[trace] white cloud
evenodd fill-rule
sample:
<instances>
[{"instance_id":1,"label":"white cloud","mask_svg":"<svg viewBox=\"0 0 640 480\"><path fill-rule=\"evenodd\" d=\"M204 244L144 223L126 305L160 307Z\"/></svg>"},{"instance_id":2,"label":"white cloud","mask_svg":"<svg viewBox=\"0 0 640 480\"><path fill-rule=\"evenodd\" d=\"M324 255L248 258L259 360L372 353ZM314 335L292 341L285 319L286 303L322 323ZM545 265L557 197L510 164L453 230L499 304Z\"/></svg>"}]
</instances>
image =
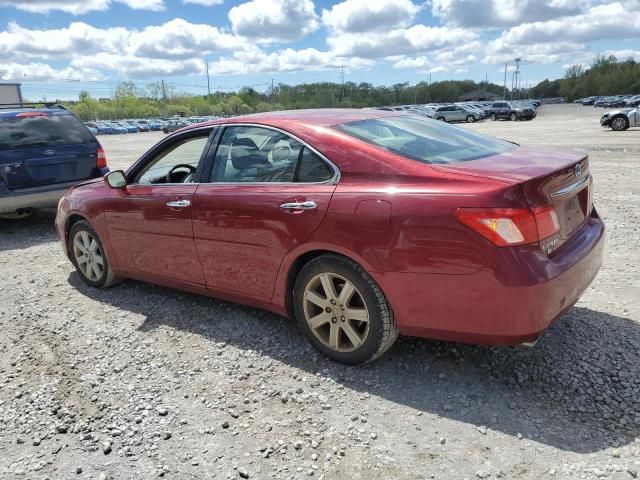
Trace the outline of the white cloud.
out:
<instances>
[{"instance_id":1,"label":"white cloud","mask_svg":"<svg viewBox=\"0 0 640 480\"><path fill-rule=\"evenodd\" d=\"M462 26L473 27L505 27L517 25L523 22L531 22L547 20L558 17L577 14L584 10L594 3L603 0L432 0L431 5L433 15L446 22Z\"/></svg>"},{"instance_id":2,"label":"white cloud","mask_svg":"<svg viewBox=\"0 0 640 480\"><path fill-rule=\"evenodd\" d=\"M108 9L113 0L11 0L0 0L0 7L11 7L32 13L38 13L45 14L54 11L60 11L74 15L82 15L92 11L104 11ZM114 1L124 4L133 9L160 11L165 9L164 0L114 0Z\"/></svg>"},{"instance_id":3,"label":"white cloud","mask_svg":"<svg viewBox=\"0 0 640 480\"><path fill-rule=\"evenodd\" d=\"M62 58L68 58L76 52L88 53L100 51L118 51L124 47L130 32L122 27L99 29L82 22L74 22L65 28L44 30L26 29L14 23L10 23L7 30L0 33L0 51L5 52L5 58L21 59L25 57L49 59Z\"/></svg>"},{"instance_id":4,"label":"white cloud","mask_svg":"<svg viewBox=\"0 0 640 480\"><path fill-rule=\"evenodd\" d=\"M312 48L297 50L289 48L268 53L258 49L236 53L230 57L223 57L209 66L213 73L218 75L268 73L304 71L320 71L330 69L337 69L343 67L347 69L361 69L373 66L375 62L363 59L338 57L328 51L322 51Z\"/></svg>"},{"instance_id":5,"label":"white cloud","mask_svg":"<svg viewBox=\"0 0 640 480\"><path fill-rule=\"evenodd\" d=\"M598 5L591 8L583 14L541 22L525 23L505 31L493 43L497 45L530 45L542 43L571 42L587 42L608 39L638 38L640 30L640 2L632 0L627 2L616 2L605 5Z\"/></svg>"},{"instance_id":6,"label":"white cloud","mask_svg":"<svg viewBox=\"0 0 640 480\"><path fill-rule=\"evenodd\" d=\"M75 15L80 15L92 11L103 11L108 9L111 0L12 0L8 1L4 0L0 0L0 7L14 7L21 10L33 13L48 13L55 10L61 11Z\"/></svg>"},{"instance_id":7,"label":"white cloud","mask_svg":"<svg viewBox=\"0 0 640 480\"><path fill-rule=\"evenodd\" d=\"M287 42L299 40L319 27L314 5L311 0L252 0L230 9L228 16L235 34L263 42Z\"/></svg>"},{"instance_id":8,"label":"white cloud","mask_svg":"<svg viewBox=\"0 0 640 480\"><path fill-rule=\"evenodd\" d=\"M398 60L393 63L393 68L400 69L423 69L432 65L427 57L421 56L412 58L405 57Z\"/></svg>"},{"instance_id":9,"label":"white cloud","mask_svg":"<svg viewBox=\"0 0 640 480\"><path fill-rule=\"evenodd\" d=\"M207 7L215 6L224 3L224 0L182 0L184 5L185 4L194 4Z\"/></svg>"},{"instance_id":10,"label":"white cloud","mask_svg":"<svg viewBox=\"0 0 640 480\"><path fill-rule=\"evenodd\" d=\"M219 51L238 50L248 48L248 43L243 39L230 34L221 32L218 28L203 24L194 24L182 19L177 18L162 25L148 27L141 31L135 31L130 34L128 50L139 57L158 58L193 58Z\"/></svg>"},{"instance_id":11,"label":"white cloud","mask_svg":"<svg viewBox=\"0 0 640 480\"><path fill-rule=\"evenodd\" d=\"M93 69L79 69L69 66L59 69L54 68L45 63L35 62L26 64L14 63L0 64L0 79L7 80L19 80L24 83L33 80L42 81L42 79L48 79L99 80L103 78L101 73Z\"/></svg>"},{"instance_id":12,"label":"white cloud","mask_svg":"<svg viewBox=\"0 0 640 480\"><path fill-rule=\"evenodd\" d=\"M521 57L526 64L551 64L561 62L566 60L574 62L581 61L589 51L583 43L568 42L548 43L544 43L528 45L519 45L505 44L501 42L492 42L487 49L483 63L500 63L513 62L514 58Z\"/></svg>"},{"instance_id":13,"label":"white cloud","mask_svg":"<svg viewBox=\"0 0 640 480\"><path fill-rule=\"evenodd\" d=\"M81 70L108 70L118 72L119 74L128 78L145 78L161 76L201 74L205 71L204 62L198 59L180 60L174 60L143 58L125 55L108 53L100 53L96 55L79 57L71 61L71 67Z\"/></svg>"},{"instance_id":14,"label":"white cloud","mask_svg":"<svg viewBox=\"0 0 640 480\"><path fill-rule=\"evenodd\" d=\"M420 7L414 4L409 0L347 0L332 6L331 10L323 9L322 18L324 25L334 31L355 33L372 31L397 27L407 26L419 11Z\"/></svg>"},{"instance_id":15,"label":"white cloud","mask_svg":"<svg viewBox=\"0 0 640 480\"><path fill-rule=\"evenodd\" d=\"M165 9L164 0L115 0L126 5L130 8L138 10L144 10L161 11Z\"/></svg>"},{"instance_id":16,"label":"white cloud","mask_svg":"<svg viewBox=\"0 0 640 480\"><path fill-rule=\"evenodd\" d=\"M338 56L354 56L364 58L378 58L396 55L419 54L452 47L462 43L474 41L478 35L463 29L440 27L429 27L420 24L407 28L396 29L384 32L377 32L365 34L356 34L346 33L327 38L327 42Z\"/></svg>"}]
</instances>

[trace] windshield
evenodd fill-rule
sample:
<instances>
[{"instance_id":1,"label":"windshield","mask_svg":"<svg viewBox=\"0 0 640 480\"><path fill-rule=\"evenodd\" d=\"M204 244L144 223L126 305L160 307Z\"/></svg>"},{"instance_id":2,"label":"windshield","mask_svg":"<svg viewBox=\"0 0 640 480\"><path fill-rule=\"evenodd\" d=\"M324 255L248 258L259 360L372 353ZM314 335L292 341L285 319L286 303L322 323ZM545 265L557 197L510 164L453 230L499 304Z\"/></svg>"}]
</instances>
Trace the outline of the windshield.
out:
<instances>
[{"instance_id":1,"label":"windshield","mask_svg":"<svg viewBox=\"0 0 640 480\"><path fill-rule=\"evenodd\" d=\"M447 164L483 158L507 152L516 148L515 144L484 136L440 122L421 117L407 115L367 120L337 125L334 128L351 136L406 158L430 164Z\"/></svg>"},{"instance_id":2,"label":"windshield","mask_svg":"<svg viewBox=\"0 0 640 480\"><path fill-rule=\"evenodd\" d=\"M91 143L95 141L88 129L74 116L67 114L65 115L49 115L0 118L0 148L20 148L48 146L82 144Z\"/></svg>"}]
</instances>

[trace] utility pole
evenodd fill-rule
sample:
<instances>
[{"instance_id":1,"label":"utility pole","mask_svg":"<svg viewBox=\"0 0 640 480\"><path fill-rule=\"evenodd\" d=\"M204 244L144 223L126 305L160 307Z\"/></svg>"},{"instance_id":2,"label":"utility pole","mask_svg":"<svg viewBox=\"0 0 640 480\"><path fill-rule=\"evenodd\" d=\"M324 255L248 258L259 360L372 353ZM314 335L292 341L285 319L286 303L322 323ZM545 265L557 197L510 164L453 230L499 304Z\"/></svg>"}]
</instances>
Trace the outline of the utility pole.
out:
<instances>
[{"instance_id":1,"label":"utility pole","mask_svg":"<svg viewBox=\"0 0 640 480\"><path fill-rule=\"evenodd\" d=\"M344 67L341 67L341 74L342 92L342 100L343 102L345 97L344 76Z\"/></svg>"},{"instance_id":2,"label":"utility pole","mask_svg":"<svg viewBox=\"0 0 640 480\"><path fill-rule=\"evenodd\" d=\"M273 103L274 87L274 80L272 77L271 82L271 94L270 92L271 103Z\"/></svg>"},{"instance_id":3,"label":"utility pole","mask_svg":"<svg viewBox=\"0 0 640 480\"><path fill-rule=\"evenodd\" d=\"M518 95L517 93L518 100L520 95L518 80L519 82L520 71L519 67L521 60L520 56L514 60L516 64L516 69L514 73L515 75L515 85L517 90L518 88Z\"/></svg>"},{"instance_id":4,"label":"utility pole","mask_svg":"<svg viewBox=\"0 0 640 480\"><path fill-rule=\"evenodd\" d=\"M208 93L208 97L212 96L211 95L210 82L209 68L209 64L208 59L205 64L206 68L207 84Z\"/></svg>"},{"instance_id":5,"label":"utility pole","mask_svg":"<svg viewBox=\"0 0 640 480\"><path fill-rule=\"evenodd\" d=\"M504 87L503 96L503 100L506 101L507 80L507 75L508 63L505 63L504 80Z\"/></svg>"},{"instance_id":6,"label":"utility pole","mask_svg":"<svg viewBox=\"0 0 640 480\"><path fill-rule=\"evenodd\" d=\"M165 100L166 102L167 96L166 98L166 93L164 81L165 80L161 79L162 91L163 100Z\"/></svg>"}]
</instances>

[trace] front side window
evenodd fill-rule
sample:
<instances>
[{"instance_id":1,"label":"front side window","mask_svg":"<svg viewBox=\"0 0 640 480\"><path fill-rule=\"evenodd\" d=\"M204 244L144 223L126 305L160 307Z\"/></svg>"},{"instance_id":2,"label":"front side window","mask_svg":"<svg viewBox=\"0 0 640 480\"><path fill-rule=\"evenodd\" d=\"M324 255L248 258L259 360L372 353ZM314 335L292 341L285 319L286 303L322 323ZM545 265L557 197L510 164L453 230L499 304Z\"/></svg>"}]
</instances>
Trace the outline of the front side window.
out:
<instances>
[{"instance_id":1,"label":"front side window","mask_svg":"<svg viewBox=\"0 0 640 480\"><path fill-rule=\"evenodd\" d=\"M331 179L333 175L332 168L318 156L298 141L279 131L261 127L247 126L230 126L225 129L216 152L212 178L212 182L241 183L263 183L322 182Z\"/></svg>"},{"instance_id":2,"label":"front side window","mask_svg":"<svg viewBox=\"0 0 640 480\"><path fill-rule=\"evenodd\" d=\"M421 117L404 115L391 117L365 120L337 125L333 127L344 133L385 150L406 158L430 164L447 164L478 159L503 153L514 149L515 145L504 141L484 136L462 129Z\"/></svg>"},{"instance_id":3,"label":"front side window","mask_svg":"<svg viewBox=\"0 0 640 480\"><path fill-rule=\"evenodd\" d=\"M136 177L136 183L145 184L184 183L191 183L201 158L208 139L208 132L201 136L187 138L181 141L177 141L166 148L154 157Z\"/></svg>"}]
</instances>

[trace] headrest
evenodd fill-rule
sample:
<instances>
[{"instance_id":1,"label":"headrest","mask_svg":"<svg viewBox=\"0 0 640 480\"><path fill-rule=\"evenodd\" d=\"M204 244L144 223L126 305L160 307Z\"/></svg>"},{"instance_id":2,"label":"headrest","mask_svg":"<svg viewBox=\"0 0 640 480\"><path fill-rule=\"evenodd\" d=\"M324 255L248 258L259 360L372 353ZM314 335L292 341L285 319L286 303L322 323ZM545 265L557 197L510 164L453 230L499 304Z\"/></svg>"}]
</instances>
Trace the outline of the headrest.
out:
<instances>
[{"instance_id":1,"label":"headrest","mask_svg":"<svg viewBox=\"0 0 640 480\"><path fill-rule=\"evenodd\" d=\"M237 170L244 170L258 164L263 164L268 162L260 153L259 149L254 141L249 138L236 138L231 145L231 158L233 167Z\"/></svg>"}]
</instances>

